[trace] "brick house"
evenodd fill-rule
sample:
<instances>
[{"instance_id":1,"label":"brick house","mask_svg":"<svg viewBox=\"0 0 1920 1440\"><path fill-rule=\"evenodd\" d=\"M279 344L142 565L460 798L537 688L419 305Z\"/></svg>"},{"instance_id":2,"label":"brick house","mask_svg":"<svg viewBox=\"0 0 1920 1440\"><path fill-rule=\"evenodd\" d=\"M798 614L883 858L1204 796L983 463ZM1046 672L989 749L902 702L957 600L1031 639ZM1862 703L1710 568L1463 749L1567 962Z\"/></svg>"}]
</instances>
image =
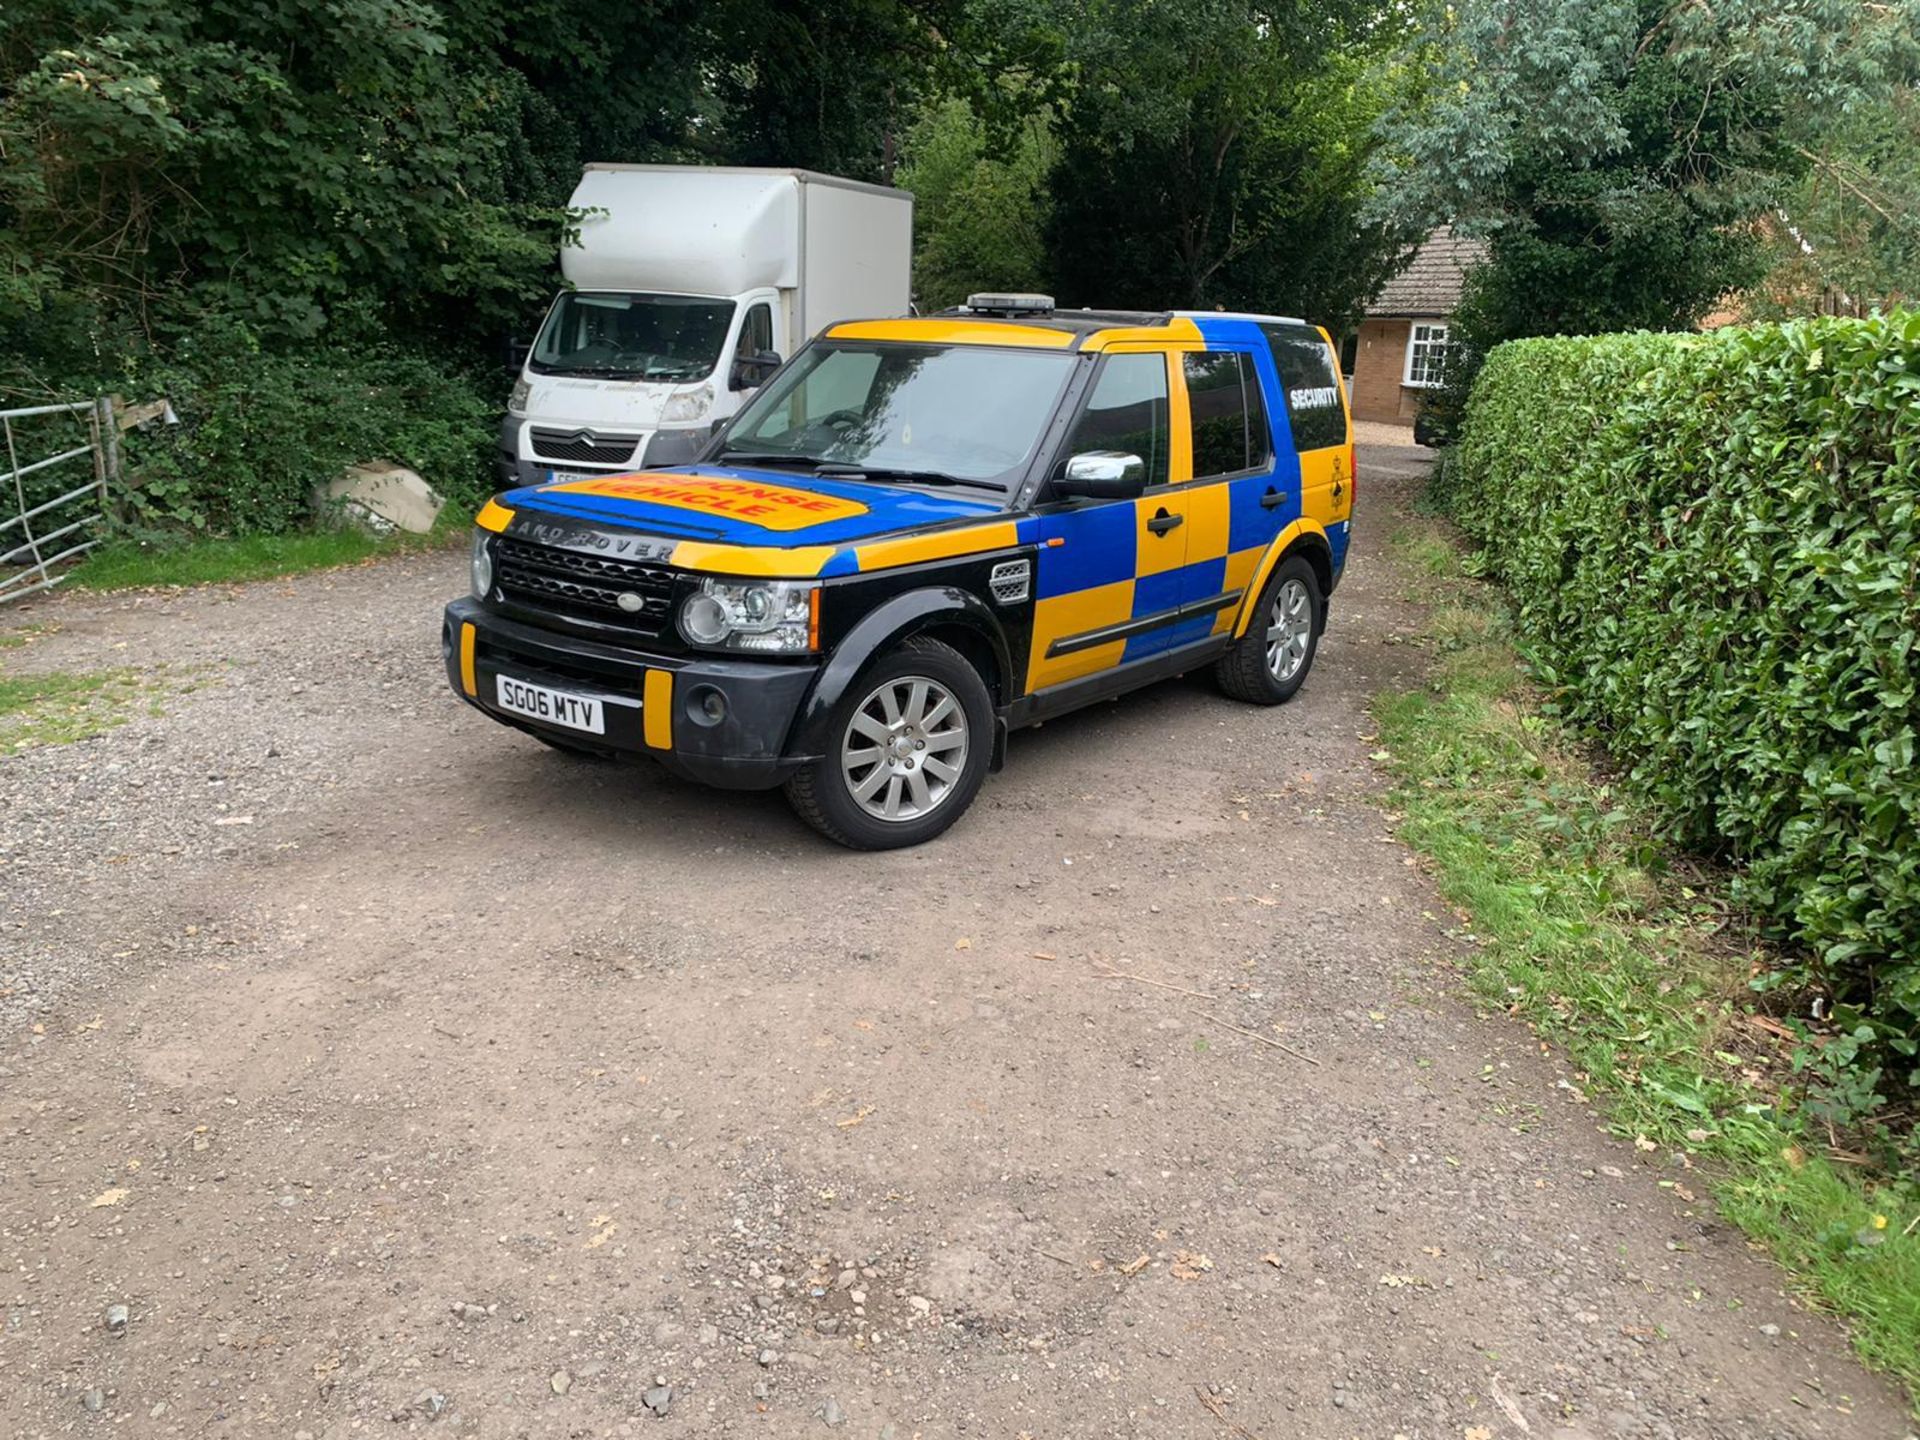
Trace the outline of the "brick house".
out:
<instances>
[{"instance_id":1,"label":"brick house","mask_svg":"<svg viewBox=\"0 0 1920 1440\"><path fill-rule=\"evenodd\" d=\"M1355 419L1410 424L1418 414L1425 392L1437 384L1448 341L1449 320L1460 299L1465 272L1486 253L1482 243L1454 237L1449 227L1439 227L1417 248L1405 268L1387 283L1367 309L1355 341L1351 382L1351 406Z\"/></svg>"}]
</instances>

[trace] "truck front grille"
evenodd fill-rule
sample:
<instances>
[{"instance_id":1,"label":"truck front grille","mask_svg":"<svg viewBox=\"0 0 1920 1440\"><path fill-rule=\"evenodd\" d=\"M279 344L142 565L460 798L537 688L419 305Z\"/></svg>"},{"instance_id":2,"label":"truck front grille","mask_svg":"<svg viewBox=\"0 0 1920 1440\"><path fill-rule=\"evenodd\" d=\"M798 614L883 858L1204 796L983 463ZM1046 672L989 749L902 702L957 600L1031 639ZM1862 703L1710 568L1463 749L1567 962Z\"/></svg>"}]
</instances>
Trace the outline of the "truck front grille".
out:
<instances>
[{"instance_id":1,"label":"truck front grille","mask_svg":"<svg viewBox=\"0 0 1920 1440\"><path fill-rule=\"evenodd\" d=\"M534 607L629 627L642 633L659 634L665 627L671 614L674 571L602 555L585 554L503 536L498 543L496 571L501 591L510 599Z\"/></svg>"},{"instance_id":2,"label":"truck front grille","mask_svg":"<svg viewBox=\"0 0 1920 1440\"><path fill-rule=\"evenodd\" d=\"M586 431L570 431L536 427L531 428L532 450L540 458L610 465L625 465L631 463L641 437L630 434L597 434Z\"/></svg>"}]
</instances>

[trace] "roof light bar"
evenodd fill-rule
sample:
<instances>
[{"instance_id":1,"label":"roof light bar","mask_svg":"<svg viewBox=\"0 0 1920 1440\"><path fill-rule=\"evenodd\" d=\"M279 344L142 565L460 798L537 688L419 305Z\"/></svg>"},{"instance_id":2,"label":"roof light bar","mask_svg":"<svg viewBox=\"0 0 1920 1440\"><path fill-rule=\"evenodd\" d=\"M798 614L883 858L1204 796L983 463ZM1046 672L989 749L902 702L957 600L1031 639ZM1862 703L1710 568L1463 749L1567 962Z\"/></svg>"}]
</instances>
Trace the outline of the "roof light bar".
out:
<instances>
[{"instance_id":1,"label":"roof light bar","mask_svg":"<svg viewBox=\"0 0 1920 1440\"><path fill-rule=\"evenodd\" d=\"M1008 316L1050 314L1056 309L1053 296L1034 293L1002 293L984 292L970 295L967 300L967 309L976 313Z\"/></svg>"}]
</instances>

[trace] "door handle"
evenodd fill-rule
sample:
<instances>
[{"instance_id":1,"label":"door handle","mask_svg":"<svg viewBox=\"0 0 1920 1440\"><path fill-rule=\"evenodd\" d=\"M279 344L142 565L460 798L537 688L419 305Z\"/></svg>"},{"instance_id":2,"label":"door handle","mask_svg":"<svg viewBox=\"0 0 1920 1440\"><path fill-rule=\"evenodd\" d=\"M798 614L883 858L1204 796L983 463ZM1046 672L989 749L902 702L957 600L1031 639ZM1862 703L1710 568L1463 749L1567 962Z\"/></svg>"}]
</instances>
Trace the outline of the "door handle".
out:
<instances>
[{"instance_id":1,"label":"door handle","mask_svg":"<svg viewBox=\"0 0 1920 1440\"><path fill-rule=\"evenodd\" d=\"M1282 492L1270 487L1262 497L1260 503L1263 508L1271 510L1284 504L1287 498Z\"/></svg>"},{"instance_id":2,"label":"door handle","mask_svg":"<svg viewBox=\"0 0 1920 1440\"><path fill-rule=\"evenodd\" d=\"M1172 514L1162 508L1147 523L1150 530L1157 535L1164 535L1181 525L1184 520L1184 515Z\"/></svg>"}]
</instances>

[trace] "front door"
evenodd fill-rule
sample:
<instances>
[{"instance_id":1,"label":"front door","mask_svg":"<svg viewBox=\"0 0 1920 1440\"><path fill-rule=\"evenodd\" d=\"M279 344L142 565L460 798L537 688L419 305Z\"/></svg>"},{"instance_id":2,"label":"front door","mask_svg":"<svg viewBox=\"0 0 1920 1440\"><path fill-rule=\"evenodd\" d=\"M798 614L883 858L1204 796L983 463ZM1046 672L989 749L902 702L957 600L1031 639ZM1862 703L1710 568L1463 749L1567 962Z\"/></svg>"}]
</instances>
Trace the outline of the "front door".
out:
<instances>
[{"instance_id":1,"label":"front door","mask_svg":"<svg viewBox=\"0 0 1920 1440\"><path fill-rule=\"evenodd\" d=\"M1114 450L1139 456L1147 469L1147 489L1139 499L1096 502L1043 500L1039 510L1035 619L1026 689L1030 692L1081 679L1165 650L1179 605L1188 544L1186 491L1171 481L1170 358L1165 350L1105 355L1086 404L1055 466L1058 471L1072 454Z\"/></svg>"}]
</instances>

